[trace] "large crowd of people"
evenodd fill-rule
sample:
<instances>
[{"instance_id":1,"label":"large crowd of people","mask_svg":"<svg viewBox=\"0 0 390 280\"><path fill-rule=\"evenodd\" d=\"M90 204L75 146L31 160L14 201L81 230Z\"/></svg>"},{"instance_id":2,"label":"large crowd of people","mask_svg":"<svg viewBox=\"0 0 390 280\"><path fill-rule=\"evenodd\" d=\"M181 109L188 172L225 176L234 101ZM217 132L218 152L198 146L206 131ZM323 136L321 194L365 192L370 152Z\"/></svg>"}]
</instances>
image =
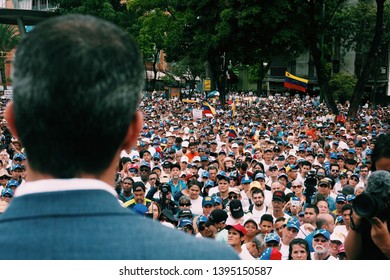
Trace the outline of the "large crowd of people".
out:
<instances>
[{"instance_id":1,"label":"large crowd of people","mask_svg":"<svg viewBox=\"0 0 390 280\"><path fill-rule=\"evenodd\" d=\"M215 110L215 114L194 115L194 111L203 109L203 98L199 95L183 102L177 98L167 100L161 92L146 93L139 106L145 122L136 147L122 151L115 183L119 198L124 207L128 207L169 227L177 229L200 238L211 238L233 247L242 259L348 259L343 243L351 229L352 205L357 196L366 192L368 178L374 169L373 154L377 140L389 133L389 107L380 107L374 110L367 104L361 108L355 119L346 120L348 105L339 105L339 116L333 115L324 104L320 104L317 97L278 94L260 98L252 95L229 93L226 108L221 108L218 98L207 101ZM372 256L363 255L359 258L389 258L380 254ZM380 169L390 170L388 164Z\"/></svg>"},{"instance_id":2,"label":"large crowd of people","mask_svg":"<svg viewBox=\"0 0 390 280\"><path fill-rule=\"evenodd\" d=\"M262 98L249 94L230 93L223 108L215 96L204 101L201 95L181 100L156 92L139 94L144 84L144 70L137 46L125 31L106 21L87 15L64 15L46 20L37 26L22 39L15 54L12 102L8 103L1 118L0 145L0 232L0 259L77 260L83 259L194 260L249 260L253 259L296 260L390 259L389 213L390 189L390 143L388 107L371 108L369 104L364 105L354 119L345 119L348 104L339 106L339 115L334 115L315 97L286 94L274 94Z\"/></svg>"}]
</instances>

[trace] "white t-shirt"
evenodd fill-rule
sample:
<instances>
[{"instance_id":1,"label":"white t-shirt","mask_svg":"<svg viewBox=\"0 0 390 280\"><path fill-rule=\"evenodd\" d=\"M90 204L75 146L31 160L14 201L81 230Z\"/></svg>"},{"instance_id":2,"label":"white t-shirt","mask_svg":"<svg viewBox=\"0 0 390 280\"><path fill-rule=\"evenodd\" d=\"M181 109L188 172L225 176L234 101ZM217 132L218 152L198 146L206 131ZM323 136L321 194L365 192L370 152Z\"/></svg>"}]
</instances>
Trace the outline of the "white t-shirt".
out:
<instances>
[{"instance_id":1,"label":"white t-shirt","mask_svg":"<svg viewBox=\"0 0 390 280\"><path fill-rule=\"evenodd\" d=\"M191 204L190 209L191 210L193 214L197 215L201 215L203 214L202 203L203 198L199 196L198 198L194 200L190 199L191 200Z\"/></svg>"},{"instance_id":2,"label":"white t-shirt","mask_svg":"<svg viewBox=\"0 0 390 280\"><path fill-rule=\"evenodd\" d=\"M255 258L251 255L246 246L246 244L243 244L241 247L242 250L240 254L239 255L240 259L243 260L255 260Z\"/></svg>"}]
</instances>

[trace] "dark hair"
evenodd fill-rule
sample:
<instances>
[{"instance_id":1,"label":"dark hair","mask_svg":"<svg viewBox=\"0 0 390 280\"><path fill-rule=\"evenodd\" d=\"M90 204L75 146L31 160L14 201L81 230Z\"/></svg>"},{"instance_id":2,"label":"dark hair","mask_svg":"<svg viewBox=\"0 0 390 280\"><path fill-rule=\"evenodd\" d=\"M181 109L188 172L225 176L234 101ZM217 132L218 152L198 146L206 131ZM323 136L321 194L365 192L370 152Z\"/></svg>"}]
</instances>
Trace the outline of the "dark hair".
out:
<instances>
[{"instance_id":1,"label":"dark hair","mask_svg":"<svg viewBox=\"0 0 390 280\"><path fill-rule=\"evenodd\" d=\"M144 72L137 46L127 33L109 22L88 15L65 15L44 21L27 34L17 48L14 65L13 98L14 102L15 126L21 140L25 147L30 166L33 170L59 178L73 178L83 173L99 175L110 165L122 143L134 118L144 80ZM48 147L51 147L49 156L43 157L48 151Z\"/></svg>"},{"instance_id":2,"label":"dark hair","mask_svg":"<svg viewBox=\"0 0 390 280\"><path fill-rule=\"evenodd\" d=\"M313 204L307 204L304 209L310 208L314 209L316 214L319 214L319 210L317 206Z\"/></svg>"},{"instance_id":3,"label":"dark hair","mask_svg":"<svg viewBox=\"0 0 390 280\"><path fill-rule=\"evenodd\" d=\"M379 159L384 157L386 158L390 158L390 133L386 133L388 134L383 134L378 136L373 150L372 153L371 158L372 162L371 171L376 171L376 163Z\"/></svg>"},{"instance_id":4,"label":"dark hair","mask_svg":"<svg viewBox=\"0 0 390 280\"><path fill-rule=\"evenodd\" d=\"M273 219L272 215L268 214L264 214L261 216L260 223L261 225L262 221L267 221L272 223L273 225Z\"/></svg>"},{"instance_id":5,"label":"dark hair","mask_svg":"<svg viewBox=\"0 0 390 280\"><path fill-rule=\"evenodd\" d=\"M307 259L305 260L311 260L311 257L310 250L308 242L304 239L300 238L294 238L289 244L289 249L288 260L292 260L292 255L291 257L292 251L293 244L294 245L303 245L307 254Z\"/></svg>"}]
</instances>

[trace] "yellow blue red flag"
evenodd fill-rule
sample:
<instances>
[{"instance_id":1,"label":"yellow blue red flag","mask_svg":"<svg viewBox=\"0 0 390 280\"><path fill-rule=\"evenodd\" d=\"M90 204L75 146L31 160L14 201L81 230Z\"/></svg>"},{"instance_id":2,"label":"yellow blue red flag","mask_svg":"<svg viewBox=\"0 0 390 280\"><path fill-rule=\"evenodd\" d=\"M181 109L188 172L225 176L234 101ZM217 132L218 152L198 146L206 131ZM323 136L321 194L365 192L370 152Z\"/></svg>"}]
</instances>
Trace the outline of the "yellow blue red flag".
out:
<instances>
[{"instance_id":1,"label":"yellow blue red flag","mask_svg":"<svg viewBox=\"0 0 390 280\"><path fill-rule=\"evenodd\" d=\"M203 105L204 114L210 114L215 115L216 113L215 109L207 102L205 101L204 100Z\"/></svg>"},{"instance_id":2,"label":"yellow blue red flag","mask_svg":"<svg viewBox=\"0 0 390 280\"><path fill-rule=\"evenodd\" d=\"M285 77L284 86L286 88L292 89L303 92L306 92L307 87L308 83L308 80L295 76L290 73L286 71L285 73Z\"/></svg>"}]
</instances>

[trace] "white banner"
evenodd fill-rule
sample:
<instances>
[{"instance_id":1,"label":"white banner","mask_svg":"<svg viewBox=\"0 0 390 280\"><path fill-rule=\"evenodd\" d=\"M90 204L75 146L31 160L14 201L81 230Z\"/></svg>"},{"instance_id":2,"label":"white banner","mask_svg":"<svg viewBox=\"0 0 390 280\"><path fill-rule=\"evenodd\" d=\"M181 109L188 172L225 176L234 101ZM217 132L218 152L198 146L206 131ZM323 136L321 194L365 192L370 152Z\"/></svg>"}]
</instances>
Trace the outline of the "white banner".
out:
<instances>
[{"instance_id":1,"label":"white banner","mask_svg":"<svg viewBox=\"0 0 390 280\"><path fill-rule=\"evenodd\" d=\"M192 111L193 115L193 119L195 120L198 119L202 119L203 114L203 110L199 109L193 109Z\"/></svg>"}]
</instances>

